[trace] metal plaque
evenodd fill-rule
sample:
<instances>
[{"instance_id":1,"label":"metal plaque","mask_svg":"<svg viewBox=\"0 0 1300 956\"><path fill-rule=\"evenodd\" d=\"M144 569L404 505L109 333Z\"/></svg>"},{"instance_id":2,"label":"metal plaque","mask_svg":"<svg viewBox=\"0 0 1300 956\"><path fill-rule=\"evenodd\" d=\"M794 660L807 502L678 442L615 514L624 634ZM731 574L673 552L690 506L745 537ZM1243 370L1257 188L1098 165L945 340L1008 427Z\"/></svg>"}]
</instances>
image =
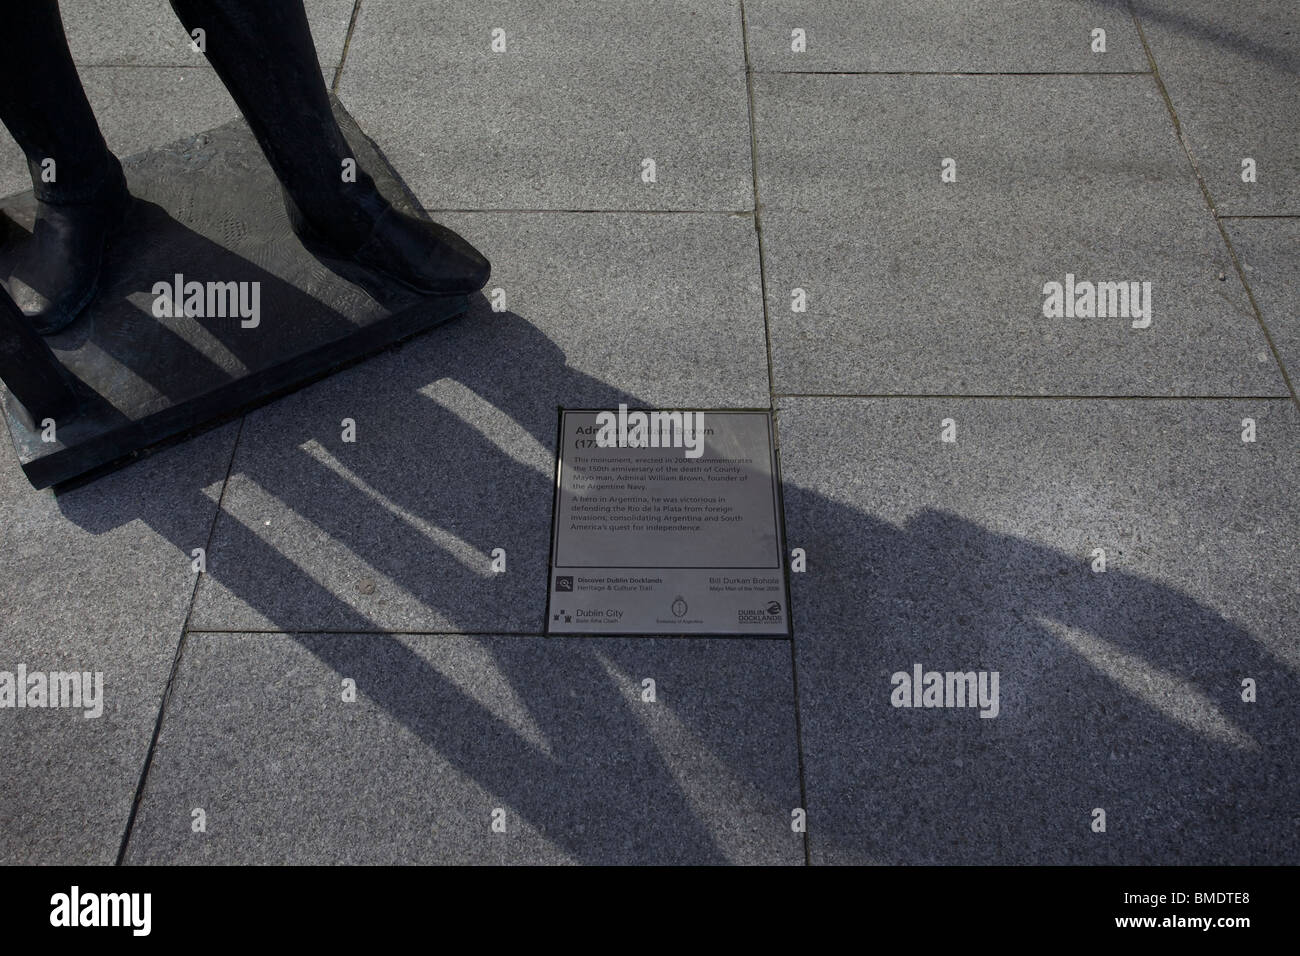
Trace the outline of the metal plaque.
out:
<instances>
[{"instance_id":1,"label":"metal plaque","mask_svg":"<svg viewBox=\"0 0 1300 956\"><path fill-rule=\"evenodd\" d=\"M790 624L779 485L769 411L759 410L652 411L621 408L609 411L561 410L547 611L547 634L684 634L789 635Z\"/></svg>"}]
</instances>

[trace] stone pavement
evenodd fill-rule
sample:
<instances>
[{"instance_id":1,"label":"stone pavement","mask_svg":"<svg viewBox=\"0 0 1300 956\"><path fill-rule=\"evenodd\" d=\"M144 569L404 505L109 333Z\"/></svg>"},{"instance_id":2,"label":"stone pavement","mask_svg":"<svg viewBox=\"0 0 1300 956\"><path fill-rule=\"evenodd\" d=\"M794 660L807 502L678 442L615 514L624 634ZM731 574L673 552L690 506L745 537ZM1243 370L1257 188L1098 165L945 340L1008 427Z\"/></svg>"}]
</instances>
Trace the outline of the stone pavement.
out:
<instances>
[{"instance_id":1,"label":"stone pavement","mask_svg":"<svg viewBox=\"0 0 1300 956\"><path fill-rule=\"evenodd\" d=\"M1292 382L1300 364L1300 18L1292 0L662 0L308 1L325 77L427 207L489 254L506 312L479 298L468 317L72 493L33 492L10 455L0 455L0 669L103 671L104 713L0 709L0 861L42 863L187 862L1300 863L1300 470L1300 412ZM794 639L542 639L557 407L618 405L774 408L790 546L806 549L808 572L792 575ZM237 111L162 0L62 0L71 45L110 145L124 155L222 124ZM999 711L893 707L893 673L924 670L998 672ZM1128 315L1045 317L1045 284L1078 280L1151 283ZM28 186L18 149L0 133L0 196ZM507 574L487 570L495 547L509 553ZM642 678L656 679L658 701L640 701ZM355 419L358 442L341 442L341 419Z\"/></svg>"}]
</instances>

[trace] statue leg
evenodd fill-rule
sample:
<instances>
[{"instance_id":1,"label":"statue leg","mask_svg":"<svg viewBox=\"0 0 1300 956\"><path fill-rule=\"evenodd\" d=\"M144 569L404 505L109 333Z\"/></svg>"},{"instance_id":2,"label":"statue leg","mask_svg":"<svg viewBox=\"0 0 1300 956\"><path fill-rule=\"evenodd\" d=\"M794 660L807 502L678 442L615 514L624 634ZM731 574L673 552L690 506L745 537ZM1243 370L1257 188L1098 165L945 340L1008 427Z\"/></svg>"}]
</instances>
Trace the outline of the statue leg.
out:
<instances>
[{"instance_id":1,"label":"statue leg","mask_svg":"<svg viewBox=\"0 0 1300 956\"><path fill-rule=\"evenodd\" d=\"M6 28L0 32L0 118L26 155L39 205L32 238L23 250L6 283L15 302L36 330L47 335L68 325L95 295L106 242L124 218L130 202L120 165L106 145L72 63L56 0L14 0L5 7Z\"/></svg>"},{"instance_id":2,"label":"statue leg","mask_svg":"<svg viewBox=\"0 0 1300 956\"><path fill-rule=\"evenodd\" d=\"M0 289L0 379L26 410L35 428L39 430L46 419L52 419L59 426L77 415L78 402L67 375L47 344L33 331L28 322L4 292Z\"/></svg>"},{"instance_id":3,"label":"statue leg","mask_svg":"<svg viewBox=\"0 0 1300 956\"><path fill-rule=\"evenodd\" d=\"M344 163L352 153L334 118L305 13L301 0L170 0L187 30L204 30L206 56L239 106L286 193L286 204L296 233L310 249L348 260L380 278L424 294L464 294L483 288L491 270L486 258L450 229L402 214L383 199L365 170L357 170L355 181L344 181Z\"/></svg>"}]
</instances>

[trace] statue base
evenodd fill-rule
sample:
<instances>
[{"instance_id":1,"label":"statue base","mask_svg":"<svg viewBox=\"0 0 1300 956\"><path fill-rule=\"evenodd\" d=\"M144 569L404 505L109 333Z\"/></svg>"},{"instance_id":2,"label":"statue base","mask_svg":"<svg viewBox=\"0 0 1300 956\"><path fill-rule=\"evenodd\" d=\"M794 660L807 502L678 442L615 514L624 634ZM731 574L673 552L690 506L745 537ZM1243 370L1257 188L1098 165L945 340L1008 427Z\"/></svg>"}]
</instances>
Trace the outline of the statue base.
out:
<instances>
[{"instance_id":1,"label":"statue base","mask_svg":"<svg viewBox=\"0 0 1300 956\"><path fill-rule=\"evenodd\" d=\"M7 388L3 392L4 411L23 471L36 488L84 480L126 463L158 445L178 440L230 419L466 311L467 297L427 297L371 281L363 291L307 252L290 229L278 183L243 120L122 161L135 203L127 224L109 249L96 299L67 330L45 338L81 405L75 416L36 422ZM386 198L404 211L426 219L418 203L383 156L336 100L334 110L360 167L370 173ZM0 249L0 277L7 276L19 245L32 228L36 204L30 191L0 201L16 239Z\"/></svg>"}]
</instances>

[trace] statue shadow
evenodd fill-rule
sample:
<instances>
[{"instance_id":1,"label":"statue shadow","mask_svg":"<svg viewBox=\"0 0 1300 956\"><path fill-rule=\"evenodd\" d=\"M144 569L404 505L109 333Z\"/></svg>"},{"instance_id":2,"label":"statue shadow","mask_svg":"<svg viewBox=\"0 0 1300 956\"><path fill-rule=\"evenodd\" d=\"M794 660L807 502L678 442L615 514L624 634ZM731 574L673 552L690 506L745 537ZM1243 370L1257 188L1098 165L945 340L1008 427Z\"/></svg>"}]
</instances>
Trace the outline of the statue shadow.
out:
<instances>
[{"instance_id":1,"label":"statue shadow","mask_svg":"<svg viewBox=\"0 0 1300 956\"><path fill-rule=\"evenodd\" d=\"M1290 688L1296 676L1249 633L1189 595L1121 570L1091 575L1086 559L993 531L945 510L921 510L901 526L789 480L783 486L791 546L807 547L813 567L792 579L799 700L784 677L761 692L778 694L790 737L756 751L752 738L699 702L661 701L718 769L715 784L777 809L770 824L791 839L788 812L798 796L793 753L796 705L802 722L811 848L817 860L898 863L1245 863L1296 859L1297 709L1294 696L1278 693L1268 706L1240 704L1240 676ZM557 406L603 408L650 403L569 365L561 348L526 319L473 298L467 316L246 418L198 597L197 630L223 615L289 635L469 780L495 795L568 857L583 862L727 863L739 854L656 741L613 671L640 675L642 639L538 638L543 629ZM124 472L58 496L63 515L94 535L137 519L174 544L183 563L194 546L183 517L214 502L199 486L168 502ZM552 746L547 754L408 645L402 631L505 633L505 638L474 637ZM891 708L889 675L917 661L944 669L1000 669L1003 714L991 721L966 711L936 713ZM515 642L563 654L564 681L582 691L581 711L602 715L598 742L538 674L536 655L516 653ZM343 558L371 570L395 605L372 609L327 573ZM634 800L602 804L602 787L626 789L597 758L608 753L637 754ZM315 530L292 548L268 538L249 517L260 499L281 520ZM1123 837L1091 834L1088 813L1105 806ZM487 574L487 553L504 544L511 564L507 575ZM358 422L358 443L343 443L338 424L344 415ZM312 630L364 634L348 641Z\"/></svg>"},{"instance_id":2,"label":"statue shadow","mask_svg":"<svg viewBox=\"0 0 1300 956\"><path fill-rule=\"evenodd\" d=\"M1225 29L1220 25L1197 17L1173 4L1158 4L1143 0L1085 0L1089 6L1101 6L1122 14L1135 14L1145 23L1157 23L1163 27L1185 35L1195 41L1211 43L1235 54L1255 61L1279 73L1295 74L1300 69L1300 61L1294 49L1289 49L1284 45L1272 45L1242 32Z\"/></svg>"}]
</instances>

